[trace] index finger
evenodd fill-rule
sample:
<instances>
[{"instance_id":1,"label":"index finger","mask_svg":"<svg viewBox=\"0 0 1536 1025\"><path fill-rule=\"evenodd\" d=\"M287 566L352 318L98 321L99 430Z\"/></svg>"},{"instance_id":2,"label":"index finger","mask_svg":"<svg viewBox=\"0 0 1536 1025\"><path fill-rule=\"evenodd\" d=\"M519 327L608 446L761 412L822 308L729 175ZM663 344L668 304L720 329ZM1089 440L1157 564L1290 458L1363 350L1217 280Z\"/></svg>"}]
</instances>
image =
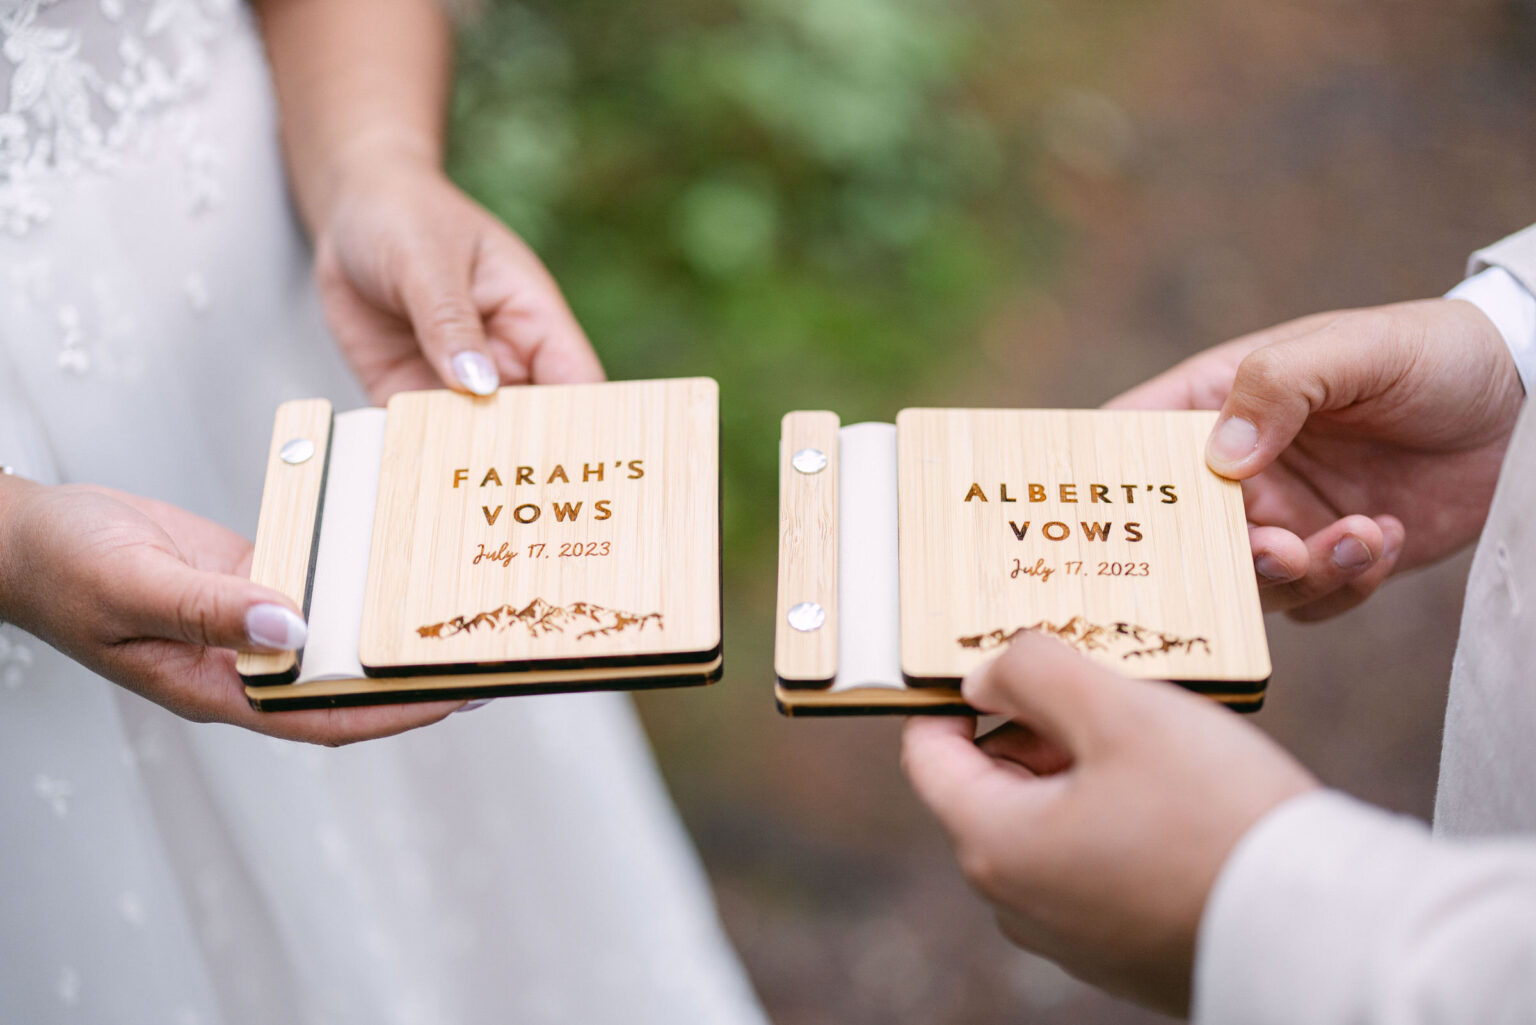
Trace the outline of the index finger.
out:
<instances>
[{"instance_id":1,"label":"index finger","mask_svg":"<svg viewBox=\"0 0 1536 1025\"><path fill-rule=\"evenodd\" d=\"M977 747L974 740L976 720L968 716L922 715L908 718L903 729L902 767L922 802L931 809L945 808L963 800L994 768L991 759Z\"/></svg>"},{"instance_id":2,"label":"index finger","mask_svg":"<svg viewBox=\"0 0 1536 1025\"><path fill-rule=\"evenodd\" d=\"M603 367L552 275L522 241L504 232L485 239L477 261L473 292L482 309L490 310L485 326L502 375L511 380L539 384L600 382L606 378Z\"/></svg>"},{"instance_id":3,"label":"index finger","mask_svg":"<svg viewBox=\"0 0 1536 1025\"><path fill-rule=\"evenodd\" d=\"M978 827L996 818L999 786L1019 783L1018 779L977 746L974 739L976 720L968 716L922 715L908 718L903 733L902 767L919 798L951 836L968 835Z\"/></svg>"},{"instance_id":4,"label":"index finger","mask_svg":"<svg viewBox=\"0 0 1536 1025\"><path fill-rule=\"evenodd\" d=\"M1337 313L1330 312L1306 316L1239 337L1198 352L1165 371L1109 400L1102 408L1111 409L1182 410L1220 409L1230 391L1237 367L1246 355L1259 347L1301 336L1314 331L1337 318Z\"/></svg>"},{"instance_id":5,"label":"index finger","mask_svg":"<svg viewBox=\"0 0 1536 1025\"><path fill-rule=\"evenodd\" d=\"M1199 408L1195 403L1195 393L1187 360L1126 391L1105 402L1102 408L1124 410L1187 410Z\"/></svg>"}]
</instances>

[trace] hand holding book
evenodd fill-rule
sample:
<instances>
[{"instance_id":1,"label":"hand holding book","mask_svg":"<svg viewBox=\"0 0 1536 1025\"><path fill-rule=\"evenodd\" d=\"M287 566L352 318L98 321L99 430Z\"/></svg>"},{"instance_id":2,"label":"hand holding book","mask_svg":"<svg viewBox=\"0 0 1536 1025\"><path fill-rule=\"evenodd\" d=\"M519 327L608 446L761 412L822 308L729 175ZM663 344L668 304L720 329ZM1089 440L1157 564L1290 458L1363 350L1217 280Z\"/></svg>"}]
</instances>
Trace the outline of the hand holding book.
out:
<instances>
[{"instance_id":1,"label":"hand holding book","mask_svg":"<svg viewBox=\"0 0 1536 1025\"><path fill-rule=\"evenodd\" d=\"M1260 731L1211 702L1160 683L1123 678L1049 637L1024 634L1003 655L963 682L963 697L979 710L1008 716L1012 723L977 741L975 720L961 717L913 717L904 730L903 766L918 794L948 833L968 881L993 905L1003 932L1017 944L1057 962L1086 981L1177 1015L1188 1013L1195 940L1206 898L1227 855L1247 829L1275 805L1318 786L1310 774Z\"/></svg>"},{"instance_id":2,"label":"hand holding book","mask_svg":"<svg viewBox=\"0 0 1536 1025\"><path fill-rule=\"evenodd\" d=\"M1223 413L1207 449L1212 470L1243 481L1251 539L1265 610L1288 610L1295 619L1315 620L1335 615L1362 602L1392 573L1439 560L1473 540L1481 528L1523 394L1508 348L1491 321L1469 302L1436 299L1306 317L1208 349L1107 404L1116 409L1220 409Z\"/></svg>"},{"instance_id":3,"label":"hand holding book","mask_svg":"<svg viewBox=\"0 0 1536 1025\"><path fill-rule=\"evenodd\" d=\"M277 412L252 574L310 612L310 636L304 650L240 657L250 701L265 709L338 706L560 691L707 683L721 674L717 388L712 380L694 379L504 388L492 397L474 398L439 390L397 394L386 408L335 413L325 400L290 401Z\"/></svg>"},{"instance_id":4,"label":"hand holding book","mask_svg":"<svg viewBox=\"0 0 1536 1025\"><path fill-rule=\"evenodd\" d=\"M436 167L398 160L366 162L352 173L343 198L330 208L318 234L316 276L328 321L342 351L375 403L381 404L398 391L442 386L486 396L503 384L592 382L603 380L602 367L549 272L521 239L453 185Z\"/></svg>"},{"instance_id":5,"label":"hand holding book","mask_svg":"<svg viewBox=\"0 0 1536 1025\"><path fill-rule=\"evenodd\" d=\"M306 624L286 597L248 580L251 544L237 534L176 507L108 489L76 485L46 487L17 477L0 477L0 620L16 624L110 680L191 720L230 723L277 737L333 745L385 736L437 721L459 706L459 701L368 709L262 714L250 707L235 670L235 651L275 650L303 646Z\"/></svg>"},{"instance_id":6,"label":"hand holding book","mask_svg":"<svg viewBox=\"0 0 1536 1025\"><path fill-rule=\"evenodd\" d=\"M1297 762L1249 724L1159 682L1124 678L1031 631L963 681L962 696L979 712L1006 715L1010 723L977 741L973 718L913 718L905 728L903 765L918 794L949 833L965 875L994 906L1005 935L1096 985L1177 1014L1189 1013L1197 934L1216 882L1240 840L1280 805L1319 786ZM1476 307L1459 301L1433 300L1302 319L1203 352L1109 404L1120 409L1220 409L1205 455L1212 469L1243 481L1252 550L1264 577L1265 604L1304 619L1324 619L1364 601L1391 572L1439 559L1472 540L1480 532L1523 396L1513 361L1493 324ZM1347 538L1364 551L1364 558L1340 559Z\"/></svg>"}]
</instances>

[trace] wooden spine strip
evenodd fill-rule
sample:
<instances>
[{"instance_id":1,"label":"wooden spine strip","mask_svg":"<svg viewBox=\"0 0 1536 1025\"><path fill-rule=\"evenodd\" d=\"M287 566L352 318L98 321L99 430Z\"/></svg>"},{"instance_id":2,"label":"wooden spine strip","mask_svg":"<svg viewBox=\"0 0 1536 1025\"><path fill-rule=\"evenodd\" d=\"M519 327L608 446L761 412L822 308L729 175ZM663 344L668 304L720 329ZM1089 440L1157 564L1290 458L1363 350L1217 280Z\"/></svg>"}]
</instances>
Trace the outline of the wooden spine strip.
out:
<instances>
[{"instance_id":1,"label":"wooden spine strip","mask_svg":"<svg viewBox=\"0 0 1536 1025\"><path fill-rule=\"evenodd\" d=\"M288 597L307 615L329 459L333 411L331 403L323 398L285 402L277 410L267 464L267 470L252 564L251 579ZM248 685L287 684L298 677L302 652L242 653L237 657L237 670ZM313 444L313 453L301 462L290 463L281 456L284 446L299 439Z\"/></svg>"},{"instance_id":2,"label":"wooden spine strip","mask_svg":"<svg viewBox=\"0 0 1536 1025\"><path fill-rule=\"evenodd\" d=\"M778 577L775 640L775 670L780 681L786 687L824 687L830 685L837 672L838 602L838 555L839 417L827 411L797 411L784 416L781 428ZM801 630L790 625L790 610L804 603L819 604L825 617L817 629ZM803 472L794 465L797 452L818 451L826 464L817 472Z\"/></svg>"}]
</instances>

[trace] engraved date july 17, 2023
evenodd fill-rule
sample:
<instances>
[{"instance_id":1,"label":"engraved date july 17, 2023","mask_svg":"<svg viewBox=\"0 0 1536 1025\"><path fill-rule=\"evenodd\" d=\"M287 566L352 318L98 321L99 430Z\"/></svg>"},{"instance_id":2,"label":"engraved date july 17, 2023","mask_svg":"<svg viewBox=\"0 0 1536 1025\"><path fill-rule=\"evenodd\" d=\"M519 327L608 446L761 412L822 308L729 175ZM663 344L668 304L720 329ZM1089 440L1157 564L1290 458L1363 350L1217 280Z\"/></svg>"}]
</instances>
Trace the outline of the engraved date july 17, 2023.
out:
<instances>
[{"instance_id":1,"label":"engraved date july 17, 2023","mask_svg":"<svg viewBox=\"0 0 1536 1025\"><path fill-rule=\"evenodd\" d=\"M529 544L520 550L505 542L495 549L483 544L477 544L475 553L470 560L472 565L500 565L507 568L512 561L520 556L532 559L586 557L604 557L611 554L611 543L607 541L597 542L562 542L556 547L543 542Z\"/></svg>"},{"instance_id":2,"label":"engraved date july 17, 2023","mask_svg":"<svg viewBox=\"0 0 1536 1025\"><path fill-rule=\"evenodd\" d=\"M1150 564L1146 562L1132 562L1100 561L1086 564L1079 560L1065 560L1060 570L1064 576L1074 576L1089 575L1105 577L1150 577ZM1014 557L1009 573L1010 579L1032 578L1042 583L1047 582L1058 570L1057 566L1047 564L1045 558L1037 558L1034 563L1028 564Z\"/></svg>"}]
</instances>

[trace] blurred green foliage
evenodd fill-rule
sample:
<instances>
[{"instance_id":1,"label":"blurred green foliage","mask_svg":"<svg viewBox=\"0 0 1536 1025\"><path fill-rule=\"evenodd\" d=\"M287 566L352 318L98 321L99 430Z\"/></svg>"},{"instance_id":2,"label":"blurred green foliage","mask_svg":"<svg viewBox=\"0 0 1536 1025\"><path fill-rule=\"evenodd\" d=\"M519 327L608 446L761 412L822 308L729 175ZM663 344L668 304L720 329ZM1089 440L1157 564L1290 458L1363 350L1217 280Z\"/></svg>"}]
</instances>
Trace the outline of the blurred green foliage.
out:
<instances>
[{"instance_id":1,"label":"blurred green foliage","mask_svg":"<svg viewBox=\"0 0 1536 1025\"><path fill-rule=\"evenodd\" d=\"M970 361L979 329L1004 293L1040 261L1042 222L1020 190L1022 147L982 111L970 87L983 65L976 19L939 0L675 0L638 4L591 0L491 3L462 33L450 163L456 180L521 233L552 269L614 378L707 374L721 381L727 551L770 567L774 535L778 418L790 408L832 408L847 421L890 418L901 405L933 402L945 382L976 373Z\"/></svg>"}]
</instances>

